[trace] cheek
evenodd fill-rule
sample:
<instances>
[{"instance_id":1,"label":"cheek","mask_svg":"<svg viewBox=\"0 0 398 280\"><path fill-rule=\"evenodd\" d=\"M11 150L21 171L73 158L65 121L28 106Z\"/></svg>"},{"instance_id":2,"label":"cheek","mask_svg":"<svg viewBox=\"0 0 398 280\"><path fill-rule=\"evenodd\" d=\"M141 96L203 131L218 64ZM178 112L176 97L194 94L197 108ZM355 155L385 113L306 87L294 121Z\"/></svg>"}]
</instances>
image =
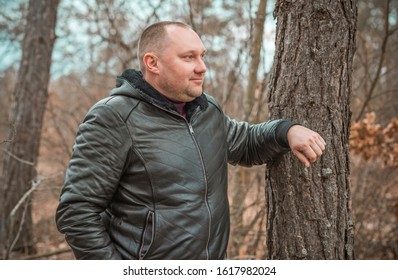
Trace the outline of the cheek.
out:
<instances>
[{"instance_id":1,"label":"cheek","mask_svg":"<svg viewBox=\"0 0 398 280\"><path fill-rule=\"evenodd\" d=\"M196 66L192 63L185 62L177 59L170 59L166 61L165 62L163 66L162 73L170 79L176 80L177 82L181 82L181 79L188 77L190 77L194 71L195 67Z\"/></svg>"},{"instance_id":2,"label":"cheek","mask_svg":"<svg viewBox=\"0 0 398 280\"><path fill-rule=\"evenodd\" d=\"M173 76L171 78L181 82L185 80L187 78L189 78L192 72L184 65L179 65L181 66L176 65L176 67L172 69L172 71L168 74L172 74Z\"/></svg>"}]
</instances>

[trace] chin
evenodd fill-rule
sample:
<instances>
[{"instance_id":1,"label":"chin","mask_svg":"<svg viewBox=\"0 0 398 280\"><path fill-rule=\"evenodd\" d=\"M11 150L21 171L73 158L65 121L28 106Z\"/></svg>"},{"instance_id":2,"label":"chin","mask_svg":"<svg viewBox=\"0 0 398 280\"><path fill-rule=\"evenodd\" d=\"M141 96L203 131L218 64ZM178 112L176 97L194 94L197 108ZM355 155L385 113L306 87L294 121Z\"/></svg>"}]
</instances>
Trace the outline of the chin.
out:
<instances>
[{"instance_id":1,"label":"chin","mask_svg":"<svg viewBox=\"0 0 398 280\"><path fill-rule=\"evenodd\" d=\"M192 101L197 98L201 96L202 92L199 93L194 95L189 96L193 99L190 101Z\"/></svg>"},{"instance_id":2,"label":"chin","mask_svg":"<svg viewBox=\"0 0 398 280\"><path fill-rule=\"evenodd\" d=\"M192 97L194 96L189 96L189 98L188 96L184 102L191 102L197 98L199 96Z\"/></svg>"}]
</instances>

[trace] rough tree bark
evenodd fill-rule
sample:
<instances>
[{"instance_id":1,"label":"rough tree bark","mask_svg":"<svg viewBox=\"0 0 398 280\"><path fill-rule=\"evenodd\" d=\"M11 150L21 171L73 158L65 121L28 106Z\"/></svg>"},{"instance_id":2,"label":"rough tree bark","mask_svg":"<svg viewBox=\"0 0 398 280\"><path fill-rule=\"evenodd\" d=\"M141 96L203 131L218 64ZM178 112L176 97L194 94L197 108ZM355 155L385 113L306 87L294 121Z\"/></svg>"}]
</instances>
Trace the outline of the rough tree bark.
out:
<instances>
[{"instance_id":1,"label":"rough tree bark","mask_svg":"<svg viewBox=\"0 0 398 280\"><path fill-rule=\"evenodd\" d=\"M349 133L351 113L350 106L352 62L355 49L355 41L357 9L355 0L325 1L327 0L309 1L300 0L296 1L278 0L274 14L277 18L276 49L270 84L270 93L269 97L271 118L282 118L294 120L320 133L327 142L326 151L320 160L307 169L295 158L290 154L269 166L267 177L268 218L267 223L267 246L270 259L354 259L353 238L354 232L350 201Z\"/></svg>"},{"instance_id":2,"label":"rough tree bark","mask_svg":"<svg viewBox=\"0 0 398 280\"><path fill-rule=\"evenodd\" d=\"M22 47L23 53L16 86L13 97L13 103L10 109L9 119L12 128L10 133L15 133L6 148L3 169L4 183L0 188L0 196L3 200L1 204L0 237L0 253L5 251L4 258L8 258L11 249L32 253L35 252L32 224L30 200L29 198L18 204L24 196L35 185L33 181L37 175L35 167L38 159L42 122L48 95L49 72L51 63L51 56L55 38L56 17L59 0L30 0L29 5L25 30L25 34ZM14 208L19 204L20 208Z\"/></svg>"}]
</instances>

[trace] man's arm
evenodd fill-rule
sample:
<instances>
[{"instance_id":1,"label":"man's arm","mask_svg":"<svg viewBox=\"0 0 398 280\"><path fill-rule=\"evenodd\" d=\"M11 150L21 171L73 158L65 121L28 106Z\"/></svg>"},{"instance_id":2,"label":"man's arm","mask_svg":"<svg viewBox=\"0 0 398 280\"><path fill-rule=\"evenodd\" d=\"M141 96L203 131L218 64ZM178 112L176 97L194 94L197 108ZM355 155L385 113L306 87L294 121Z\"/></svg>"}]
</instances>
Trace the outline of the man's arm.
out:
<instances>
[{"instance_id":1,"label":"man's arm","mask_svg":"<svg viewBox=\"0 0 398 280\"><path fill-rule=\"evenodd\" d=\"M229 163L247 166L258 165L271 162L275 160L285 153L290 151L286 136L288 130L292 123L284 120L274 120L258 124L253 124L251 125L246 122L239 122L226 116L225 115L227 132L228 158Z\"/></svg>"},{"instance_id":2,"label":"man's arm","mask_svg":"<svg viewBox=\"0 0 398 280\"><path fill-rule=\"evenodd\" d=\"M90 111L85 120L80 126L77 134L71 159L67 171L64 186L60 198L60 202L56 212L56 221L59 231L65 234L66 240L73 250L77 259L121 259L121 256L113 245L103 221L101 219L100 215L108 206L118 185L125 161L129 153L131 142L126 126L120 116L107 106L102 104Z\"/></svg>"},{"instance_id":3,"label":"man's arm","mask_svg":"<svg viewBox=\"0 0 398 280\"><path fill-rule=\"evenodd\" d=\"M227 129L228 133L227 137L228 149L228 159L231 164L237 164L249 166L272 162L285 153L291 150L296 157L307 167L323 154L326 143L322 137L317 133L305 127L286 120L274 120L254 125L250 125L245 122L238 122L226 116Z\"/></svg>"}]
</instances>

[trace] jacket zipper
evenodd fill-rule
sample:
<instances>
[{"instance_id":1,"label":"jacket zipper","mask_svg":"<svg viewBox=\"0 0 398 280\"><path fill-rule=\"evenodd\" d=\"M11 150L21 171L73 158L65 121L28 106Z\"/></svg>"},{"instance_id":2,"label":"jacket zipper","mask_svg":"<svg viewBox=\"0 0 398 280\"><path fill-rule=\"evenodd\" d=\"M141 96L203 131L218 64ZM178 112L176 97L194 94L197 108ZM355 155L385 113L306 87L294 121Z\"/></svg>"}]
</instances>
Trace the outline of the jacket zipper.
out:
<instances>
[{"instance_id":1,"label":"jacket zipper","mask_svg":"<svg viewBox=\"0 0 398 280\"><path fill-rule=\"evenodd\" d=\"M209 217L209 224L208 237L206 245L206 257L208 261L209 259L209 247L211 232L211 227L212 221L210 208L208 202L208 184L206 171L203 156L202 154L193 129L191 123L185 118L178 113L173 111L168 110L154 103L150 103L160 109L167 112L179 117L180 118L184 119L184 120L188 127L189 131L197 150L200 159L203 172L204 179L205 185L205 194L204 199L207 211L208 211ZM194 114L191 117L191 121L192 119L195 114Z\"/></svg>"},{"instance_id":2,"label":"jacket zipper","mask_svg":"<svg viewBox=\"0 0 398 280\"><path fill-rule=\"evenodd\" d=\"M146 222L145 227L142 238L141 243L141 247L139 251L139 259L142 260L144 259L150 249L153 242L154 232L154 213L153 211L149 211L146 218ZM147 234L147 231L150 226L151 228L151 240L144 254L143 251L145 244L145 238ZM151 223L148 222L151 221Z\"/></svg>"},{"instance_id":3,"label":"jacket zipper","mask_svg":"<svg viewBox=\"0 0 398 280\"><path fill-rule=\"evenodd\" d=\"M205 185L205 192L204 199L207 211L208 211L209 217L209 224L208 237L206 245L206 252L207 260L209 260L209 245L211 233L211 228L212 220L210 208L208 202L208 184L206 171L203 156L200 150L200 148L193 130L191 123L187 123L189 122L187 120L186 122L188 125L190 133L197 149L200 159L202 167L204 177Z\"/></svg>"}]
</instances>

